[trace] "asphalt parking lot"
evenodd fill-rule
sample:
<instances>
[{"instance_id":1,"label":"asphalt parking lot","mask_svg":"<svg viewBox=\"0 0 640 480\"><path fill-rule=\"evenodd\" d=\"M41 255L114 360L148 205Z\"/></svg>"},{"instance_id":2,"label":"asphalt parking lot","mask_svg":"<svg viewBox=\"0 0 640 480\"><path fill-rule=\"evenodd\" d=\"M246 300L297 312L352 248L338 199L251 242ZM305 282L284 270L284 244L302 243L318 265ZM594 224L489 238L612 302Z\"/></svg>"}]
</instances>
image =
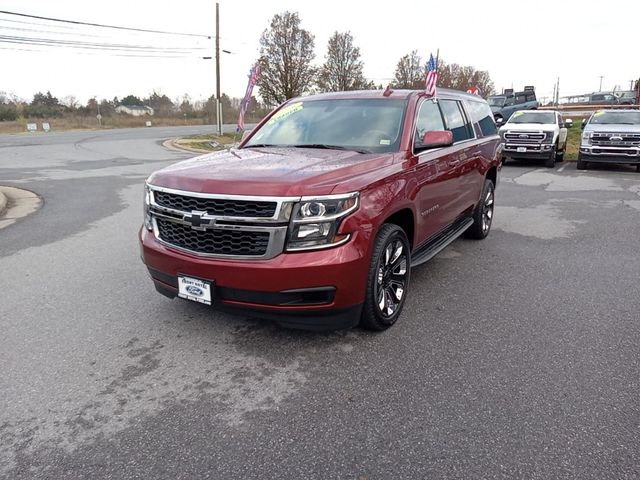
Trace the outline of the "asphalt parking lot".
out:
<instances>
[{"instance_id":1,"label":"asphalt parking lot","mask_svg":"<svg viewBox=\"0 0 640 480\"><path fill-rule=\"evenodd\" d=\"M216 313L204 306L158 296L140 262L136 235L142 218L142 182L149 172L187 156L161 147L161 140L195 130L183 129L148 129L32 136L0 136L0 183L37 192L45 200L41 210L0 231L0 477L10 479L252 479L405 479L423 478L640 479L640 259L640 175L626 166L577 171L574 163L561 163L553 171L534 163L510 163L502 172L493 229L486 241L458 240L425 266L415 269L405 310L398 324L382 335L356 330L320 334L285 330L266 322Z\"/></svg>"}]
</instances>

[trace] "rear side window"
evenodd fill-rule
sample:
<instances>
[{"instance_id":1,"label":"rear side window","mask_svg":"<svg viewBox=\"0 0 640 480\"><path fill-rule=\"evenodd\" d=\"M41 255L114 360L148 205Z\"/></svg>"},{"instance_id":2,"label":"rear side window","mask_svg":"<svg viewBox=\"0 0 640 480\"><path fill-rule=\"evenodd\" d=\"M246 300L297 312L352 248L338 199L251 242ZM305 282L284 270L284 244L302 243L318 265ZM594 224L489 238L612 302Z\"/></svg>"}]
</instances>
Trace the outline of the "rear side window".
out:
<instances>
[{"instance_id":1,"label":"rear side window","mask_svg":"<svg viewBox=\"0 0 640 480\"><path fill-rule=\"evenodd\" d=\"M468 123L462 111L460 102L453 100L440 100L439 102L445 121L446 129L452 131L454 143L474 138L473 132L470 123Z\"/></svg>"},{"instance_id":2,"label":"rear side window","mask_svg":"<svg viewBox=\"0 0 640 480\"><path fill-rule=\"evenodd\" d=\"M519 94L517 95L516 96L516 104L521 104L526 102L526 95L524 94Z\"/></svg>"},{"instance_id":3,"label":"rear side window","mask_svg":"<svg viewBox=\"0 0 640 480\"><path fill-rule=\"evenodd\" d=\"M497 133L497 129L494 120L492 112L488 104L484 102L470 101L467 104L469 113L473 122L479 124L483 136L489 136Z\"/></svg>"}]
</instances>

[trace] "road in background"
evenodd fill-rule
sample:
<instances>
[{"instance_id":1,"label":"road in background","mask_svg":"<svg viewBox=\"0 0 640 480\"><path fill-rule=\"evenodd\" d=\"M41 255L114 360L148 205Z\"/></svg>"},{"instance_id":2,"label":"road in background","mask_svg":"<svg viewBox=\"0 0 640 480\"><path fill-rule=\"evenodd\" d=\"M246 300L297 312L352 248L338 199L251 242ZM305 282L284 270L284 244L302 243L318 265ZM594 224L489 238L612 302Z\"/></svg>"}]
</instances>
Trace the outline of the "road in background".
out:
<instances>
[{"instance_id":1,"label":"road in background","mask_svg":"<svg viewBox=\"0 0 640 480\"><path fill-rule=\"evenodd\" d=\"M499 187L494 230L484 242L458 240L429 263L413 271L410 295L399 323L382 335L356 330L320 334L285 330L264 322L217 313L202 305L167 299L156 293L139 258L137 234L142 218L142 183L150 172L189 155L161 148L164 138L209 130L190 127L0 137L0 183L37 191L45 200L41 210L0 232L0 478L14 479L367 478L541 478L619 479L640 477L640 338L638 280L638 240L640 236L640 175L625 167L578 172L572 163L560 172L525 163L505 166Z\"/></svg>"}]
</instances>

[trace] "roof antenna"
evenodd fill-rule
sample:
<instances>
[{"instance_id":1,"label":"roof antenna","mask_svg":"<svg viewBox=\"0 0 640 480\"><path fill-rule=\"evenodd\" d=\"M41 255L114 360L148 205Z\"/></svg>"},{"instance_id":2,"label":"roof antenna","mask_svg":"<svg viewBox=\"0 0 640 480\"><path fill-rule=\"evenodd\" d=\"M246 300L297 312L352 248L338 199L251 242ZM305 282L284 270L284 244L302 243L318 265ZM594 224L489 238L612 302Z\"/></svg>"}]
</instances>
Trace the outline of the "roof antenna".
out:
<instances>
[{"instance_id":1,"label":"roof antenna","mask_svg":"<svg viewBox=\"0 0 640 480\"><path fill-rule=\"evenodd\" d=\"M389 97L393 92L393 90L391 88L391 84L388 84L384 92L383 91L383 96L385 97Z\"/></svg>"}]
</instances>

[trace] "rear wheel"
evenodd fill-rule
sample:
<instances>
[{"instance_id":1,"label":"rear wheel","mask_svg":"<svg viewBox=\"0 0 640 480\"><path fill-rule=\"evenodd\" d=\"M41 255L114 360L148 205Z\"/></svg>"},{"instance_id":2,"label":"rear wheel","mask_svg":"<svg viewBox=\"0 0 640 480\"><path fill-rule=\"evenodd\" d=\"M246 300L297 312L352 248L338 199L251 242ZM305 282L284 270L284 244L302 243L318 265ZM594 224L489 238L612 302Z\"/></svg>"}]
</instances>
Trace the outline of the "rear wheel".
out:
<instances>
[{"instance_id":1,"label":"rear wheel","mask_svg":"<svg viewBox=\"0 0 640 480\"><path fill-rule=\"evenodd\" d=\"M556 150L556 154L555 159L557 162L562 162L564 159L564 157L566 149L566 142L561 150Z\"/></svg>"},{"instance_id":2,"label":"rear wheel","mask_svg":"<svg viewBox=\"0 0 640 480\"><path fill-rule=\"evenodd\" d=\"M375 240L369 273L365 300L360 325L364 328L381 331L387 329L396 322L402 310L408 290L410 277L410 248L405 232L399 226L392 224L384 224L378 233Z\"/></svg>"},{"instance_id":3,"label":"rear wheel","mask_svg":"<svg viewBox=\"0 0 640 480\"><path fill-rule=\"evenodd\" d=\"M474 239L484 239L489 233L491 226L494 213L495 188L493 182L486 178L481 198L473 212L473 217L474 223L465 232L466 237Z\"/></svg>"}]
</instances>

